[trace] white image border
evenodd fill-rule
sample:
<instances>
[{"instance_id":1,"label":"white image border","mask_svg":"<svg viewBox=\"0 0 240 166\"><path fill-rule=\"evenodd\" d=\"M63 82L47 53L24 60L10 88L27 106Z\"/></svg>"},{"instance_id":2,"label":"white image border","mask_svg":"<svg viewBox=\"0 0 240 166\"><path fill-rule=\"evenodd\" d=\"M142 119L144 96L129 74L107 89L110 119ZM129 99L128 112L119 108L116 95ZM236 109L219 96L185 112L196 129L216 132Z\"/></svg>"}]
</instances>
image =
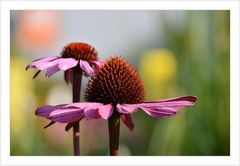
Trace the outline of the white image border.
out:
<instances>
[{"instance_id":1,"label":"white image border","mask_svg":"<svg viewBox=\"0 0 240 166\"><path fill-rule=\"evenodd\" d=\"M154 1L150 0L144 1L118 1L120 0L107 1L25 1L17 0L19 1L2 1L1 4L1 56L0 62L1 76L1 106L1 118L0 122L1 128L0 150L1 156L1 164L6 165L140 165L221 165L239 165L239 103L240 102L239 95L239 55L239 28L239 0L231 0L187 1ZM230 61L231 65L230 70L230 108L231 112L230 119L230 124L231 128L230 133L230 156L149 156L121 156L117 157L101 156L83 156L79 157L69 156L56 156L52 157L48 156L10 156L10 10L48 10L129 10L230 10Z\"/></svg>"}]
</instances>

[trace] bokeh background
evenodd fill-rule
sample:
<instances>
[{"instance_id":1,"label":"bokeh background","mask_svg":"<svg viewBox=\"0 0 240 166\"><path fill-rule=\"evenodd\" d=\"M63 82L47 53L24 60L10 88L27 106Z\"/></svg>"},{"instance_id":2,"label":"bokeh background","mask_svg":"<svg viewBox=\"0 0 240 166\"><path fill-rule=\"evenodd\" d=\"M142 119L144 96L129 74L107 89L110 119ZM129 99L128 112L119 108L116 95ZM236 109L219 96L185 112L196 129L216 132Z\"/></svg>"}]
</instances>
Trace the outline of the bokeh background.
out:
<instances>
[{"instance_id":1,"label":"bokeh background","mask_svg":"<svg viewBox=\"0 0 240 166\"><path fill-rule=\"evenodd\" d=\"M46 78L41 73L35 80L31 80L35 70L25 71L25 66L33 60L42 57L59 55L64 45L75 41L86 42L92 45L98 50L100 59L105 59L112 55L123 55L137 69L145 85L147 100L152 100L187 95L196 95L199 99L194 107L184 109L181 113L176 116L157 120L148 116L142 110L134 114L135 129L132 133L123 125L121 125L120 142L120 155L230 155L230 80L229 11L89 11L25 11L21 11L11 11L11 120L11 155L15 156L44 155L72 155L72 131L65 132L63 124L56 124L46 129L42 128L49 122L43 118L35 117L34 110L39 106L47 104L57 104L71 102L71 85L66 85L63 79L63 73L59 72L50 78ZM101 120L88 121L84 120L81 123L81 155L108 155L108 138L107 121ZM82 91L86 85L87 78L83 78Z\"/></svg>"}]
</instances>

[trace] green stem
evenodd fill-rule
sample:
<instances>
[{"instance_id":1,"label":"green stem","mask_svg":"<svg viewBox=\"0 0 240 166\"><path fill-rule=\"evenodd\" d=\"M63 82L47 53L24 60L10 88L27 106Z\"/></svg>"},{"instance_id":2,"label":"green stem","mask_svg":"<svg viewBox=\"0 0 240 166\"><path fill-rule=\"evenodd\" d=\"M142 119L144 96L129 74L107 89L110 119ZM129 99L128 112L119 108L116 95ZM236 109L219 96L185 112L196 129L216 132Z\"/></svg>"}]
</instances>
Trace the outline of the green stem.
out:
<instances>
[{"instance_id":1,"label":"green stem","mask_svg":"<svg viewBox=\"0 0 240 166\"><path fill-rule=\"evenodd\" d=\"M108 120L109 137L109 145L110 155L113 156L118 156L119 142L120 123L120 115L117 111L115 107L112 115Z\"/></svg>"},{"instance_id":2,"label":"green stem","mask_svg":"<svg viewBox=\"0 0 240 166\"><path fill-rule=\"evenodd\" d=\"M80 69L76 68L74 68L73 70L73 74L72 91L73 96L72 101L75 102L79 102L80 100L81 80L82 82L82 71ZM74 154L75 156L79 156L80 154L80 126L79 121L76 121L73 127L73 144Z\"/></svg>"}]
</instances>

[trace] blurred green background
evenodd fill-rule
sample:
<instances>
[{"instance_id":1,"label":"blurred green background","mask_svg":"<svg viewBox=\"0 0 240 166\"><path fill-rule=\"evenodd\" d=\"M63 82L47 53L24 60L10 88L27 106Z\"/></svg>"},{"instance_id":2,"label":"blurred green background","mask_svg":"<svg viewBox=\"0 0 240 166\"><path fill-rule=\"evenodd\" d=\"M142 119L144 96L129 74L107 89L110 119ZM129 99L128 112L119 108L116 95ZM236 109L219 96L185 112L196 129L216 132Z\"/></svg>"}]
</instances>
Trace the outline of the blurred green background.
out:
<instances>
[{"instance_id":1,"label":"blurred green background","mask_svg":"<svg viewBox=\"0 0 240 166\"><path fill-rule=\"evenodd\" d=\"M72 155L72 131L64 132L65 124L56 124L46 129L42 127L49 122L34 115L34 110L40 105L67 103L71 102L71 86L64 83L62 71L48 79L42 73L33 81L34 70L26 72L24 67L33 60L41 57L59 55L63 46L74 41L86 42L92 45L98 50L100 59L105 59L111 55L121 55L127 58L132 65L137 69L144 82L147 100L153 100L186 95L196 95L199 99L196 105L182 110L177 116L161 119L151 118L141 111L134 114L135 129L132 133L123 125L121 125L120 138L120 155L230 155L230 53L229 42L230 16L229 11L11 11L11 155L15 156L44 155ZM81 123L81 155L108 155L108 136L107 121L101 120L88 121L84 120ZM86 86L87 78L83 78L82 92Z\"/></svg>"}]
</instances>

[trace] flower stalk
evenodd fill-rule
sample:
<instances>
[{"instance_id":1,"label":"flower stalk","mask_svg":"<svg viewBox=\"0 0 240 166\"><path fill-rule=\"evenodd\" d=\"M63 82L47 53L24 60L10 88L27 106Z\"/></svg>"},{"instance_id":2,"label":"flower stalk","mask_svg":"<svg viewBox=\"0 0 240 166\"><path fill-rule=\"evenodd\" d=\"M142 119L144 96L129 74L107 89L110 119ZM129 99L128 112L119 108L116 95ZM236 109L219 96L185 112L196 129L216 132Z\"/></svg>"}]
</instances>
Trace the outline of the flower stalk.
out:
<instances>
[{"instance_id":1,"label":"flower stalk","mask_svg":"<svg viewBox=\"0 0 240 166\"><path fill-rule=\"evenodd\" d=\"M120 115L118 111L117 112L116 107L114 107L114 110L112 115L108 120L109 137L109 146L110 156L118 156L119 142L120 123Z\"/></svg>"},{"instance_id":2,"label":"flower stalk","mask_svg":"<svg viewBox=\"0 0 240 166\"><path fill-rule=\"evenodd\" d=\"M77 68L74 68L73 70L73 74L72 91L73 97L72 99L73 103L78 102L80 102L80 95L81 85L82 77L82 73L81 69ZM79 121L80 120L76 121L73 127L73 142L74 154L75 156L79 156L80 154L80 125Z\"/></svg>"}]
</instances>

